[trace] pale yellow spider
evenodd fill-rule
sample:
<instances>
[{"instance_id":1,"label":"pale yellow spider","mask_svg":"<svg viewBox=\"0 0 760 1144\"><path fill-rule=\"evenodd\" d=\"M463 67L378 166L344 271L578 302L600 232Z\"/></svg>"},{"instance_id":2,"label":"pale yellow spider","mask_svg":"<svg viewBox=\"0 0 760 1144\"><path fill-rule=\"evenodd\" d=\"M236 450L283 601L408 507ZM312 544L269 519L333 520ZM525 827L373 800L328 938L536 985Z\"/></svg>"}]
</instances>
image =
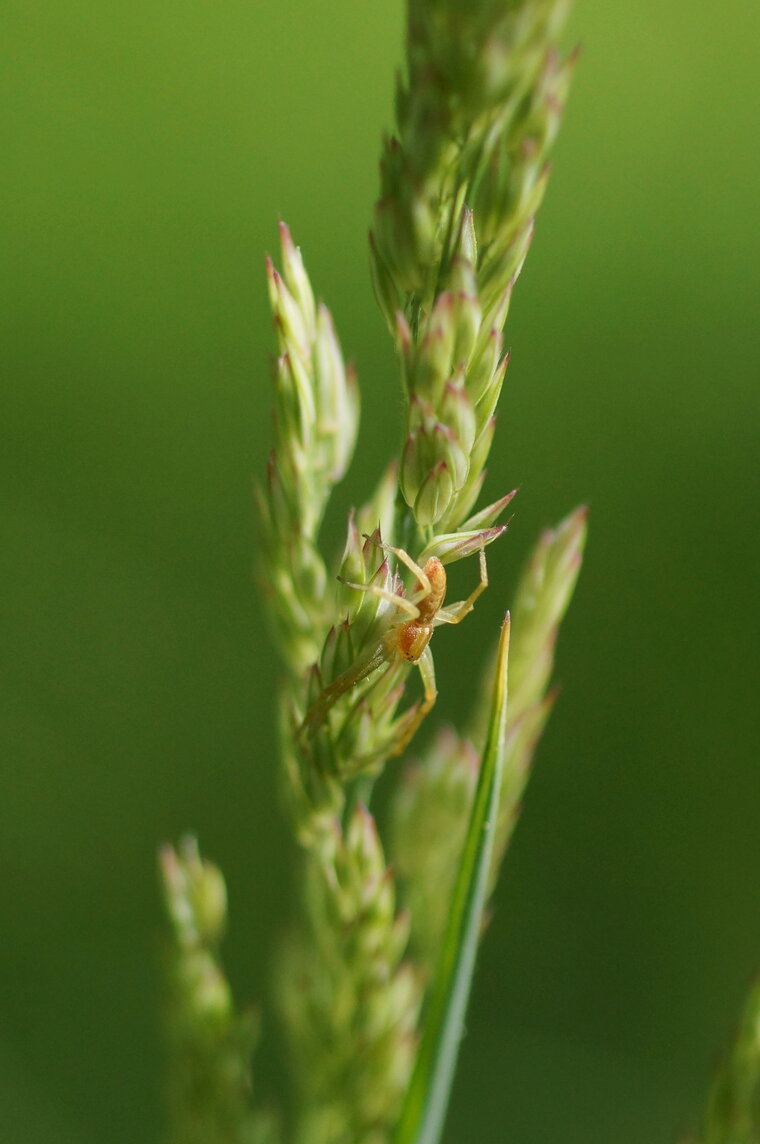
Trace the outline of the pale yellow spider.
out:
<instances>
[{"instance_id":1,"label":"pale yellow spider","mask_svg":"<svg viewBox=\"0 0 760 1144\"><path fill-rule=\"evenodd\" d=\"M487 570L484 547L480 547L480 582L467 599L443 608L448 576L442 563L437 557L430 557L421 568L403 549L375 541L377 546L392 554L413 573L417 581L414 592L408 598L371 584L362 584L341 580L348 587L369 593L391 603L408 618L392 623L375 645L324 689L305 716L301 729L313 736L337 700L354 686L385 665L390 666L402 659L419 667L424 690L424 697L390 753L390 758L401 754L436 701L437 694L433 658L429 645L434 629L441 624L457 624L473 609L475 602L488 585Z\"/></svg>"}]
</instances>

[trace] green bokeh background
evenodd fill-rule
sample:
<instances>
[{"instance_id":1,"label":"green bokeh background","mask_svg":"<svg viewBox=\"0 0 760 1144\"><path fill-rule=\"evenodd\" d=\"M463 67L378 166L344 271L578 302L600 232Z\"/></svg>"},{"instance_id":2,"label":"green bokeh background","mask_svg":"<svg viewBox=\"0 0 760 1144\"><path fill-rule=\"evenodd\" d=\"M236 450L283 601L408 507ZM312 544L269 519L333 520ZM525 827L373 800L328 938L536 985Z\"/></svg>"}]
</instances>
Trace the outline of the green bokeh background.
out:
<instances>
[{"instance_id":1,"label":"green bokeh background","mask_svg":"<svg viewBox=\"0 0 760 1144\"><path fill-rule=\"evenodd\" d=\"M156 1141L160 1122L157 844L192 827L228 876L233 913L226 960L241 997L264 995L274 941L292 909L291 850L276 804L272 655L251 574L255 543L250 488L269 448L269 330L261 254L275 246L277 213L288 220L360 374L365 409L356 465L328 525L336 542L346 505L364 495L398 434L401 405L392 354L369 288L366 246L381 131L389 126L403 20L399 1L351 3L9 0L3 11L3 424L3 757L0 790L0 1138L12 1144ZM561 700L543 744L482 955L446 1142L667 1144L697 1113L707 1073L760 959L758 709L758 264L756 85L760 9L741 0L645 0L635 5L579 0L572 27L584 50L545 205L507 330L513 354L487 490L495 497L519 483L515 522L491 560L492 587L465 630L438 638L439 716L463 716L484 643L496 631L520 564L538 530L584 499L592 505L588 560L560 644ZM270 1027L257 1063L260 1093L282 1098L282 1049Z\"/></svg>"}]
</instances>

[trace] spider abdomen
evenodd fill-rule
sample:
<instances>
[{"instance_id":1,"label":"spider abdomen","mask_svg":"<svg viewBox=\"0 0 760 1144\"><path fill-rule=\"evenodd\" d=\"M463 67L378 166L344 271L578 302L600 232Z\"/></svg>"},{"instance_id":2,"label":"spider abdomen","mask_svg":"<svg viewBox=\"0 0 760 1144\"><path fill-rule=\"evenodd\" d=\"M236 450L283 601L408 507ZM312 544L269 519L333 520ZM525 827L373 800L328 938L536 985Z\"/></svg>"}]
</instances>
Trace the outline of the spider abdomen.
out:
<instances>
[{"instance_id":1,"label":"spider abdomen","mask_svg":"<svg viewBox=\"0 0 760 1144\"><path fill-rule=\"evenodd\" d=\"M430 641L433 631L432 624L422 622L418 619L409 621L400 626L396 635L396 645L400 655L409 662L416 663L419 659Z\"/></svg>"},{"instance_id":2,"label":"spider abdomen","mask_svg":"<svg viewBox=\"0 0 760 1144\"><path fill-rule=\"evenodd\" d=\"M437 557L431 557L425 563L423 571L430 584L430 591L419 600L417 604L419 612L418 622L422 625L432 622L443 603L447 588L447 576L443 565Z\"/></svg>"}]
</instances>

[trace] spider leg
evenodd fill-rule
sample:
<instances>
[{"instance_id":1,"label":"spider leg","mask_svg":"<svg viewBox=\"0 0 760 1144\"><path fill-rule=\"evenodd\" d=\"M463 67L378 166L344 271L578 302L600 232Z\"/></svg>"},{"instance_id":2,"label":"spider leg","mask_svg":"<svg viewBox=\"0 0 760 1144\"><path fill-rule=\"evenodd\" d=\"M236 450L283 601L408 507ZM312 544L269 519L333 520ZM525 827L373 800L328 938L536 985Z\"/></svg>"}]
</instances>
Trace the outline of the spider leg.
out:
<instances>
[{"instance_id":1,"label":"spider leg","mask_svg":"<svg viewBox=\"0 0 760 1144\"><path fill-rule=\"evenodd\" d=\"M299 730L299 735L305 731L313 736L339 698L389 660L384 643L381 643L367 655L356 661L323 690L306 714Z\"/></svg>"},{"instance_id":2,"label":"spider leg","mask_svg":"<svg viewBox=\"0 0 760 1144\"><path fill-rule=\"evenodd\" d=\"M467 599L439 609L434 621L435 625L442 624L457 624L463 620L466 615L473 610L476 601L488 585L488 580L485 549L480 548L480 582Z\"/></svg>"},{"instance_id":3,"label":"spider leg","mask_svg":"<svg viewBox=\"0 0 760 1144\"><path fill-rule=\"evenodd\" d=\"M394 745L390 757L396 757L404 751L425 718L432 708L437 698L437 691L433 659L431 650L427 646L417 662L420 672L424 689L424 697L413 716Z\"/></svg>"},{"instance_id":4,"label":"spider leg","mask_svg":"<svg viewBox=\"0 0 760 1144\"><path fill-rule=\"evenodd\" d=\"M349 581L339 576L337 578L343 585L352 589L365 592L392 603L405 612L413 619L417 619L419 615L419 609L409 600L376 585L369 585Z\"/></svg>"},{"instance_id":5,"label":"spider leg","mask_svg":"<svg viewBox=\"0 0 760 1144\"><path fill-rule=\"evenodd\" d=\"M431 586L429 578L424 571L409 555L406 551L400 548L385 544L380 541L367 537L375 545L383 550L391 553L415 575L423 590L421 598L423 598L431 593Z\"/></svg>"}]
</instances>

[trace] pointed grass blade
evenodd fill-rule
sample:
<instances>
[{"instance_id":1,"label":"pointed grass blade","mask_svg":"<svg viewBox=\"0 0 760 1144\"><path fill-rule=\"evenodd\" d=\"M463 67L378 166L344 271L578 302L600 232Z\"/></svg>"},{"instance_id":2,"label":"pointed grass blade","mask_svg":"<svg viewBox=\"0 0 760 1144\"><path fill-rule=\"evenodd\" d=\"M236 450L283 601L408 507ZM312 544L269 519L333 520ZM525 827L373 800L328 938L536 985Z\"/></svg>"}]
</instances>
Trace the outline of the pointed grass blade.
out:
<instances>
[{"instance_id":1,"label":"pointed grass blade","mask_svg":"<svg viewBox=\"0 0 760 1144\"><path fill-rule=\"evenodd\" d=\"M471 815L453 894L449 920L428 1001L417 1059L394 1139L394 1144L438 1144L443 1127L462 1034L485 906L505 753L507 698L507 666L511 617L506 613L499 644L487 740L481 764Z\"/></svg>"}]
</instances>

